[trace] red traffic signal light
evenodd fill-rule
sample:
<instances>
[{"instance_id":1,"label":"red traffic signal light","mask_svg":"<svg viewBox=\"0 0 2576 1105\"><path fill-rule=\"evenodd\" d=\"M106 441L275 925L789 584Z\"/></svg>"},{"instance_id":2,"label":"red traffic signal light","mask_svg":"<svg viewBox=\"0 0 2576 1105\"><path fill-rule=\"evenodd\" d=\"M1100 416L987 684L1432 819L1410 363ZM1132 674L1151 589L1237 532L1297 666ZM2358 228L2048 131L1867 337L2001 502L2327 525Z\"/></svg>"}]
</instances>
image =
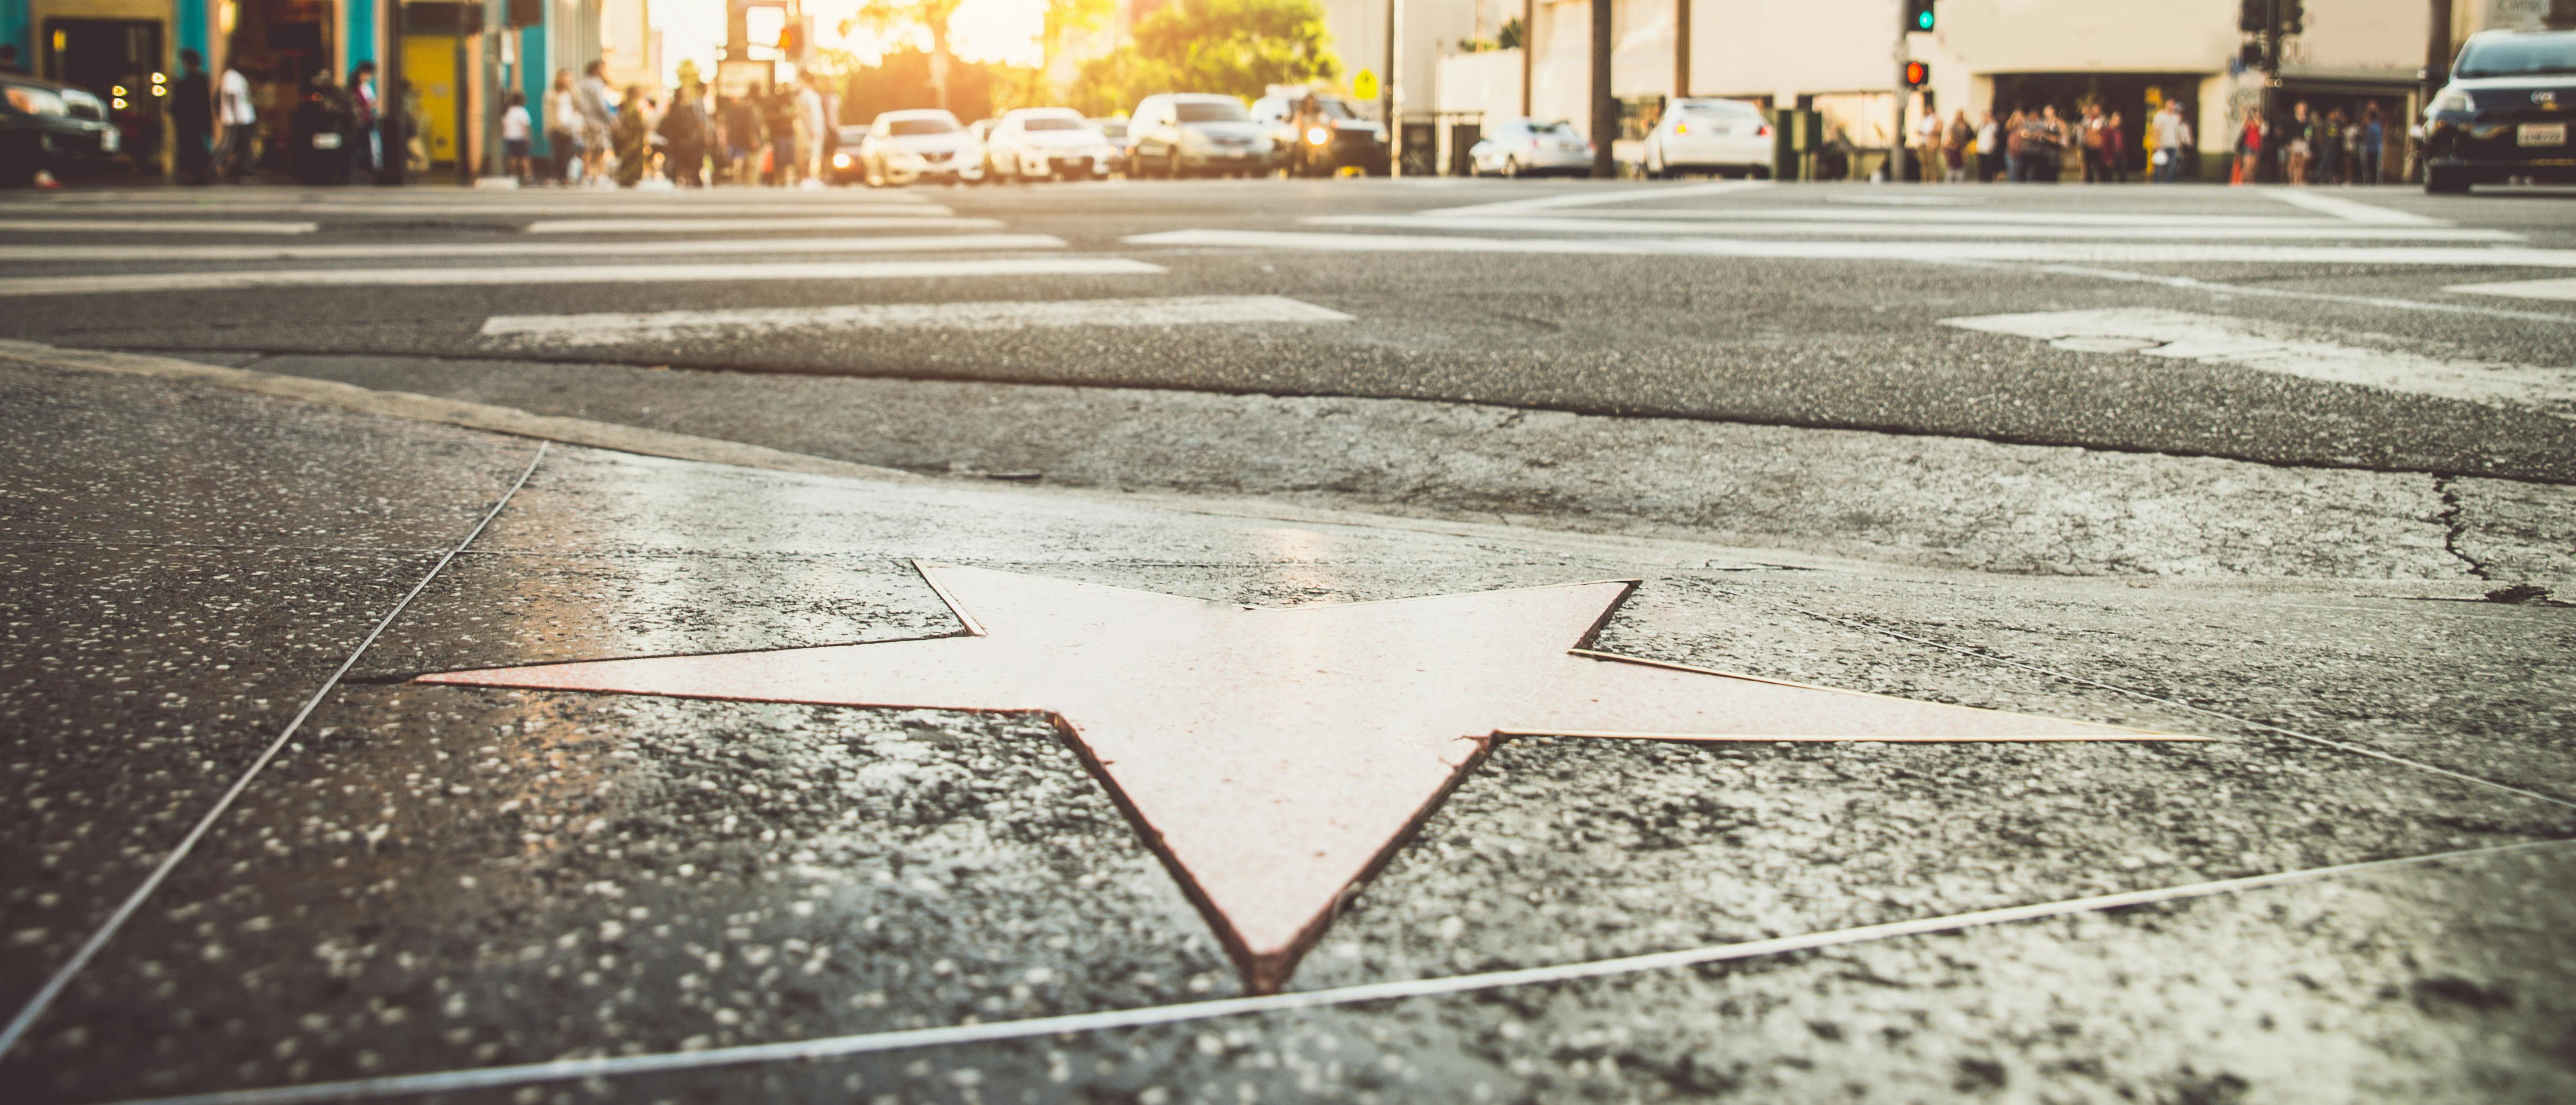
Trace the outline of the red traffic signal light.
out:
<instances>
[{"instance_id":1,"label":"red traffic signal light","mask_svg":"<svg viewBox=\"0 0 2576 1105\"><path fill-rule=\"evenodd\" d=\"M1919 61L1909 61L1904 68L1904 80L1908 88L1920 88L1927 84L1929 79L1929 68L1927 63Z\"/></svg>"}]
</instances>

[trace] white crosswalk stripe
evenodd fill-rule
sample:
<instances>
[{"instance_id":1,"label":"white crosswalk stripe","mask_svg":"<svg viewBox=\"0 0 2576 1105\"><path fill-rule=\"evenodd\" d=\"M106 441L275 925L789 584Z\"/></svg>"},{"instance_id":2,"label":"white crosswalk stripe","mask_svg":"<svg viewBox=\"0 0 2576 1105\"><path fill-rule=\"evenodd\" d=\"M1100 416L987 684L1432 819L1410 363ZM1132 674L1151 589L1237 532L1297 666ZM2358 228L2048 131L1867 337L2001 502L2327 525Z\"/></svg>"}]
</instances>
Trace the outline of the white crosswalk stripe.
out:
<instances>
[{"instance_id":1,"label":"white crosswalk stripe","mask_svg":"<svg viewBox=\"0 0 2576 1105\"><path fill-rule=\"evenodd\" d=\"M1255 295L1077 300L878 304L820 308L737 309L567 315L495 316L486 321L480 334L520 344L544 346L587 346L709 338L740 338L782 333L845 333L902 329L993 331L1083 327L1160 327L1237 324L1349 322L1350 315L1285 297Z\"/></svg>"},{"instance_id":2,"label":"white crosswalk stripe","mask_svg":"<svg viewBox=\"0 0 2576 1105\"><path fill-rule=\"evenodd\" d=\"M1059 275L1139 275L1164 273L1162 267L1124 258L1056 257L852 262L725 263L664 265L610 264L571 266L425 267L385 269L330 268L293 270L199 271L0 278L0 297L294 287L428 286L724 283L745 281L930 279L957 277Z\"/></svg>"},{"instance_id":3,"label":"white crosswalk stripe","mask_svg":"<svg viewBox=\"0 0 2576 1105\"><path fill-rule=\"evenodd\" d=\"M0 246L0 261L34 262L133 261L363 260L596 256L736 256L766 254L859 254L892 252L1053 250L1065 246L1061 238L1031 234L960 234L768 239L649 239L640 241L578 242L553 241L255 245L34 245Z\"/></svg>"}]
</instances>

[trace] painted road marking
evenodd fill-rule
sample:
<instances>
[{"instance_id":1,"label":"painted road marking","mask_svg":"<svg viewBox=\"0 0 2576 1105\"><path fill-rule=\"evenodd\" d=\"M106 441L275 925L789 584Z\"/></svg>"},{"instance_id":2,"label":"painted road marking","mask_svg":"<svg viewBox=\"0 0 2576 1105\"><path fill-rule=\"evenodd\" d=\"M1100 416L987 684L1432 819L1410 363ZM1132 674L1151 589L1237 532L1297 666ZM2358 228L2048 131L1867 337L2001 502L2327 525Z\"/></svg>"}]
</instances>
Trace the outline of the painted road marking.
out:
<instances>
[{"instance_id":1,"label":"painted road marking","mask_svg":"<svg viewBox=\"0 0 2576 1105\"><path fill-rule=\"evenodd\" d=\"M2335 227L2349 224L2308 216L2274 215L2224 215L1974 209L1922 209L1834 206L1821 207L1781 205L1649 210L1645 212L1573 210L1549 213L1555 217L1592 217L1709 220L1756 220L1789 219L1864 223L2076 226Z\"/></svg>"},{"instance_id":2,"label":"painted road marking","mask_svg":"<svg viewBox=\"0 0 2576 1105\"><path fill-rule=\"evenodd\" d=\"M1133 235L1122 240L1133 245L1350 252L1729 257L1755 259L1954 262L1969 261L2075 264L2271 263L2576 268L2576 250L2501 246L2347 246L2040 242L1776 241L1713 238L1521 239L1458 236L1201 229Z\"/></svg>"},{"instance_id":3,"label":"painted road marking","mask_svg":"<svg viewBox=\"0 0 2576 1105\"><path fill-rule=\"evenodd\" d=\"M30 245L0 246L0 261L39 262L139 261L382 260L405 258L483 258L589 256L653 256L1031 250L1062 248L1066 243L1052 236L1027 234L961 234L953 235L835 237L831 238L691 239L602 242L345 243L280 245L160 245L150 246Z\"/></svg>"},{"instance_id":4,"label":"painted road marking","mask_svg":"<svg viewBox=\"0 0 2576 1105\"><path fill-rule=\"evenodd\" d=\"M296 235L313 233L319 224L308 222L186 220L9 219L0 219L0 231L23 232L123 232Z\"/></svg>"},{"instance_id":5,"label":"painted road marking","mask_svg":"<svg viewBox=\"0 0 2576 1105\"><path fill-rule=\"evenodd\" d=\"M1770 186L1768 181L1723 181L1700 185L1621 187L1424 211L1422 215L1482 215L1698 197L1762 189Z\"/></svg>"},{"instance_id":6,"label":"painted road marking","mask_svg":"<svg viewBox=\"0 0 2576 1105\"><path fill-rule=\"evenodd\" d=\"M2448 222L2411 213L2367 204L2342 196L2323 193L2301 187L2272 187L2260 189L2260 193L2281 202L2356 223L2384 225L2447 226Z\"/></svg>"},{"instance_id":7,"label":"painted road marking","mask_svg":"<svg viewBox=\"0 0 2576 1105\"><path fill-rule=\"evenodd\" d=\"M1255 295L1077 300L875 304L819 308L697 310L642 313L494 316L481 329L482 336L518 339L522 343L561 346L587 346L714 337L741 338L786 332L922 329L997 331L1067 327L1156 327L1189 325L1350 322L1353 316L1282 296Z\"/></svg>"},{"instance_id":8,"label":"painted road marking","mask_svg":"<svg viewBox=\"0 0 2576 1105\"><path fill-rule=\"evenodd\" d=\"M2540 280L2470 284L2447 286L2443 290L2449 292L2563 301L2576 301L2576 279L2561 278Z\"/></svg>"},{"instance_id":9,"label":"painted road marking","mask_svg":"<svg viewBox=\"0 0 2576 1105\"><path fill-rule=\"evenodd\" d=\"M651 233L707 231L947 229L997 230L1004 224L999 219L872 214L861 216L801 216L697 218L683 217L555 219L535 221L523 229L527 234Z\"/></svg>"},{"instance_id":10,"label":"painted road marking","mask_svg":"<svg viewBox=\"0 0 2576 1105\"><path fill-rule=\"evenodd\" d=\"M1942 324L1963 329L2042 340L2058 348L2091 353L2126 353L2227 365L2323 381L2483 403L2557 407L2549 413L2576 419L2576 367L2552 368L2438 358L2290 336L2286 328L2237 317L2148 308L2113 308L1949 318Z\"/></svg>"},{"instance_id":11,"label":"painted road marking","mask_svg":"<svg viewBox=\"0 0 2576 1105\"><path fill-rule=\"evenodd\" d=\"M2091 240L2288 240L2523 241L2523 236L2500 230L2404 226L2371 226L2310 220L2296 226L2007 225L1782 220L1707 222L1686 219L1549 216L1426 217L1403 215L1310 216L1309 224L1439 230L1688 235L1756 234L1761 235L1810 234L1856 237L1970 237L1990 239L2045 238Z\"/></svg>"},{"instance_id":12,"label":"painted road marking","mask_svg":"<svg viewBox=\"0 0 2576 1105\"><path fill-rule=\"evenodd\" d=\"M1050 275L1139 275L1163 273L1164 268L1126 258L1045 258L743 264L603 265L179 272L0 279L0 297L294 287L427 286L646 283L688 284L770 280L918 279Z\"/></svg>"}]
</instances>

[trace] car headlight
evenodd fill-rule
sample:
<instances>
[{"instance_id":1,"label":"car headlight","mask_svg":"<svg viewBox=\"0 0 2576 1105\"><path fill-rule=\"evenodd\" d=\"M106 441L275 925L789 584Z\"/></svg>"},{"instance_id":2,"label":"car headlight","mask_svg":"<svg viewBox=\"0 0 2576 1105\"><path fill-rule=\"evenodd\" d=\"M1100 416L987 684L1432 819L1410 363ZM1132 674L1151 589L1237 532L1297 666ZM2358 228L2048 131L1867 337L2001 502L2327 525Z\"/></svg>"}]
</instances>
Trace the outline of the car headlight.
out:
<instances>
[{"instance_id":1,"label":"car headlight","mask_svg":"<svg viewBox=\"0 0 2576 1105\"><path fill-rule=\"evenodd\" d=\"M2466 91L2454 88L2446 88L2435 97L2428 111L2434 113L2465 113L2472 110L2472 103Z\"/></svg>"},{"instance_id":2,"label":"car headlight","mask_svg":"<svg viewBox=\"0 0 2576 1105\"><path fill-rule=\"evenodd\" d=\"M851 165L852 159L848 153L834 153L832 160L834 167L845 169Z\"/></svg>"},{"instance_id":3,"label":"car headlight","mask_svg":"<svg viewBox=\"0 0 2576 1105\"><path fill-rule=\"evenodd\" d=\"M1305 132L1305 139L1307 143L1317 146L1323 146L1330 142L1332 134L1329 128L1318 125L1307 128Z\"/></svg>"}]
</instances>

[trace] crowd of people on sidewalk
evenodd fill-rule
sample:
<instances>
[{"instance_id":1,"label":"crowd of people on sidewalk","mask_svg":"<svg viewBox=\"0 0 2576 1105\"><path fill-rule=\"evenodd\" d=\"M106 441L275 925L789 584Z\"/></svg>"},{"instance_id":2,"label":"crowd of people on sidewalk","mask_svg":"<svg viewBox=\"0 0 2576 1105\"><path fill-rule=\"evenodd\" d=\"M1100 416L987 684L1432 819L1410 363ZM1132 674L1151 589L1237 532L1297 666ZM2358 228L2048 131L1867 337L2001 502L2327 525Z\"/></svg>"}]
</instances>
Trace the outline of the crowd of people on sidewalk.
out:
<instances>
[{"instance_id":1,"label":"crowd of people on sidewalk","mask_svg":"<svg viewBox=\"0 0 2576 1105\"><path fill-rule=\"evenodd\" d=\"M300 182L314 184L358 183L379 180L389 171L384 115L399 110L408 125L392 132L407 136L395 152L413 172L427 167L426 121L412 83L404 80L396 106L388 106L377 93L375 62L363 60L352 68L344 84L327 72L314 75L284 120L267 120L273 139L285 139L284 168ZM167 98L173 138L175 177L185 185L256 179L263 170L263 114L252 86L259 70L238 51L219 78L209 78L202 56L191 48L177 52L182 72Z\"/></svg>"},{"instance_id":2,"label":"crowd of people on sidewalk","mask_svg":"<svg viewBox=\"0 0 2576 1105\"><path fill-rule=\"evenodd\" d=\"M502 134L513 176L525 183L633 187L657 178L685 188L721 183L819 187L828 181L826 166L837 147L838 96L810 73L791 84L741 96L710 95L704 82L694 81L666 92L634 84L612 94L603 63L593 62L578 80L569 69L557 72L543 106L547 159L541 166L531 159L532 118L526 103L514 92Z\"/></svg>"},{"instance_id":3,"label":"crowd of people on sidewalk","mask_svg":"<svg viewBox=\"0 0 2576 1105\"><path fill-rule=\"evenodd\" d=\"M2071 177L2086 183L2127 182L2134 163L2124 113L2088 103L2072 118L2053 105L2016 109L2001 117L1989 110L1977 121L1960 109L1945 123L1937 113L1924 113L1910 136L1915 178L1923 182L1982 182L2055 183ZM2364 105L2357 115L2341 107L2316 113L2302 100L2280 126L2271 125L2258 111L2246 112L2230 165L2230 183L2282 182L2305 185L2386 183L2391 129L2377 104ZM2147 179L2166 184L2189 176L2200 145L2182 102L2167 99L2139 130Z\"/></svg>"}]
</instances>

